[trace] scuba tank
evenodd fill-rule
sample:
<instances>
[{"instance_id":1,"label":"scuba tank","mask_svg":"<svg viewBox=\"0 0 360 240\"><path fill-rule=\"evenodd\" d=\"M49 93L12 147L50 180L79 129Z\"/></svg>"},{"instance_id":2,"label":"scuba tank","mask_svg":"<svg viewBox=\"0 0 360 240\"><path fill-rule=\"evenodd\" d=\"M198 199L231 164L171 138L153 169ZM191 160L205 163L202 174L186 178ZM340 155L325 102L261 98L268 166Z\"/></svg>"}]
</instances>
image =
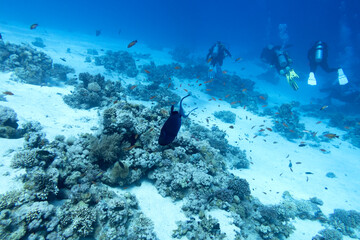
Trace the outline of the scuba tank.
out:
<instances>
[{"instance_id":1,"label":"scuba tank","mask_svg":"<svg viewBox=\"0 0 360 240\"><path fill-rule=\"evenodd\" d=\"M276 51L276 54L278 62L281 68L285 68L288 64L288 63L287 59L283 51Z\"/></svg>"},{"instance_id":2,"label":"scuba tank","mask_svg":"<svg viewBox=\"0 0 360 240\"><path fill-rule=\"evenodd\" d=\"M218 56L219 50L219 43L217 43L214 48L212 54L213 58L214 57Z\"/></svg>"},{"instance_id":3,"label":"scuba tank","mask_svg":"<svg viewBox=\"0 0 360 240\"><path fill-rule=\"evenodd\" d=\"M322 42L320 41L318 42L317 43L315 49L315 60L318 64L319 63L323 60L324 47Z\"/></svg>"}]
</instances>

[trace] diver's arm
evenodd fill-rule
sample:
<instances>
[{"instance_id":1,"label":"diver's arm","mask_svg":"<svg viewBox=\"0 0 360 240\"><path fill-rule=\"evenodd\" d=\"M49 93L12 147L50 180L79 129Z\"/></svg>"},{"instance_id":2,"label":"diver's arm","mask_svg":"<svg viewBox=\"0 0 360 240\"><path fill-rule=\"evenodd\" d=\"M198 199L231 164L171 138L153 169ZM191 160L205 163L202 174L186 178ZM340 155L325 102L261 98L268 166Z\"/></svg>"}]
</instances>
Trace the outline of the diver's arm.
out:
<instances>
[{"instance_id":1,"label":"diver's arm","mask_svg":"<svg viewBox=\"0 0 360 240\"><path fill-rule=\"evenodd\" d=\"M229 52L230 51L225 48L224 50L226 54L230 57L232 57L231 53Z\"/></svg>"}]
</instances>

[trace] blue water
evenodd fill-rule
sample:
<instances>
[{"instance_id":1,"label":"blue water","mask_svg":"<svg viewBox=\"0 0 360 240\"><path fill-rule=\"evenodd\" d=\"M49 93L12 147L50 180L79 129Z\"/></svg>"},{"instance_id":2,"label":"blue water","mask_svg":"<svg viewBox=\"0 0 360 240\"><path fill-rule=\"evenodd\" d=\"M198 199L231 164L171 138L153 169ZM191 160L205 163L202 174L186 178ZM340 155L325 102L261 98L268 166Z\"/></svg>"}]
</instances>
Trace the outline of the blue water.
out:
<instances>
[{"instance_id":1,"label":"blue water","mask_svg":"<svg viewBox=\"0 0 360 240\"><path fill-rule=\"evenodd\" d=\"M288 43L292 46L289 50L294 61L294 68L305 74L308 72L307 59L307 51L315 41L321 39L329 44L329 65L339 66L343 67L352 82L360 83L359 70L360 34L359 36L360 22L359 16L360 8L360 2L356 0L342 1L333 0L301 1L267 1L263 0L247 1L233 1L229 0L221 1L212 0L206 1L168 1L164 0L142 1L86 1L82 0L76 1L65 0L60 2L40 0L29 1L25 0L13 1L0 0L0 21L5 22L16 22L24 24L39 23L42 28L52 28L88 34L95 34L95 30L102 29L102 35L117 38L121 37L127 39L136 39L154 48L173 47L181 46L205 55L208 48L217 40L225 42L231 51L244 58L255 59L259 57L262 48L269 43L281 44L279 33L279 24L287 24Z\"/></svg>"}]
</instances>

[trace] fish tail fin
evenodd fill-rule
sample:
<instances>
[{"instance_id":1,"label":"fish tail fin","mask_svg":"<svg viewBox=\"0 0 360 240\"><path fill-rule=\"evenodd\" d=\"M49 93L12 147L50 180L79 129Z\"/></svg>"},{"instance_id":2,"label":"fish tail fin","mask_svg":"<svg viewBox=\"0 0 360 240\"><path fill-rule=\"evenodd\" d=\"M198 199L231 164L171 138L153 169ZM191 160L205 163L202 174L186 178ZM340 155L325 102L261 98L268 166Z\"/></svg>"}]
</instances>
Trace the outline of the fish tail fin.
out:
<instances>
[{"instance_id":1,"label":"fish tail fin","mask_svg":"<svg viewBox=\"0 0 360 240\"><path fill-rule=\"evenodd\" d=\"M191 113L192 112L198 108L197 106L196 108L193 109L186 115L182 117L187 118Z\"/></svg>"},{"instance_id":2,"label":"fish tail fin","mask_svg":"<svg viewBox=\"0 0 360 240\"><path fill-rule=\"evenodd\" d=\"M182 106L182 101L186 98L190 96L190 94L187 95L181 99L180 103L179 112L181 116L186 117L185 113Z\"/></svg>"}]
</instances>

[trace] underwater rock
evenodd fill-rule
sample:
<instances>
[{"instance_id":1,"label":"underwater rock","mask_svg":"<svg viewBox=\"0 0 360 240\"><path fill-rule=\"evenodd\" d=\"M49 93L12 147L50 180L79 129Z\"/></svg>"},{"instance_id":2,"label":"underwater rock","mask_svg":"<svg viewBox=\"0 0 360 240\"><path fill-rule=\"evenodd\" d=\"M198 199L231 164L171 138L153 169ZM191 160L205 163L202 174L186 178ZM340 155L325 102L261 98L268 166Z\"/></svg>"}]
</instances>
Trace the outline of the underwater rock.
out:
<instances>
[{"instance_id":1,"label":"underwater rock","mask_svg":"<svg viewBox=\"0 0 360 240\"><path fill-rule=\"evenodd\" d=\"M326 177L331 178L336 178L336 175L332 172L328 172L327 174L326 172Z\"/></svg>"},{"instance_id":2,"label":"underwater rock","mask_svg":"<svg viewBox=\"0 0 360 240\"><path fill-rule=\"evenodd\" d=\"M24 130L22 129L18 129L18 121L16 112L12 109L11 108L0 105L0 138L11 138L9 139L19 138L23 136Z\"/></svg>"},{"instance_id":3,"label":"underwater rock","mask_svg":"<svg viewBox=\"0 0 360 240\"><path fill-rule=\"evenodd\" d=\"M46 45L44 43L42 38L36 37L34 42L32 42L32 46L33 45L37 47L42 48L46 47Z\"/></svg>"},{"instance_id":4,"label":"underwater rock","mask_svg":"<svg viewBox=\"0 0 360 240\"><path fill-rule=\"evenodd\" d=\"M103 65L105 69L123 74L125 74L129 77L136 77L138 73L137 67L136 66L135 61L131 55L131 54L125 51L119 51L115 52L111 51L107 51L105 55L97 57L95 57L95 65L99 66Z\"/></svg>"},{"instance_id":5,"label":"underwater rock","mask_svg":"<svg viewBox=\"0 0 360 240\"><path fill-rule=\"evenodd\" d=\"M216 113L215 111L213 115L217 118L221 120L222 122L231 124L235 124L236 116L236 114L230 111L217 111Z\"/></svg>"},{"instance_id":6,"label":"underwater rock","mask_svg":"<svg viewBox=\"0 0 360 240\"><path fill-rule=\"evenodd\" d=\"M16 112L12 109L11 108L0 105L0 126L6 126L11 127L15 129L18 127L17 121L17 116Z\"/></svg>"},{"instance_id":7,"label":"underwater rock","mask_svg":"<svg viewBox=\"0 0 360 240\"><path fill-rule=\"evenodd\" d=\"M63 97L64 102L73 108L88 109L95 107L105 106L121 98L122 87L120 82L113 82L109 80L105 81L105 78L99 74L94 76L87 73L80 73L79 76L80 84L77 85L72 93Z\"/></svg>"}]
</instances>

